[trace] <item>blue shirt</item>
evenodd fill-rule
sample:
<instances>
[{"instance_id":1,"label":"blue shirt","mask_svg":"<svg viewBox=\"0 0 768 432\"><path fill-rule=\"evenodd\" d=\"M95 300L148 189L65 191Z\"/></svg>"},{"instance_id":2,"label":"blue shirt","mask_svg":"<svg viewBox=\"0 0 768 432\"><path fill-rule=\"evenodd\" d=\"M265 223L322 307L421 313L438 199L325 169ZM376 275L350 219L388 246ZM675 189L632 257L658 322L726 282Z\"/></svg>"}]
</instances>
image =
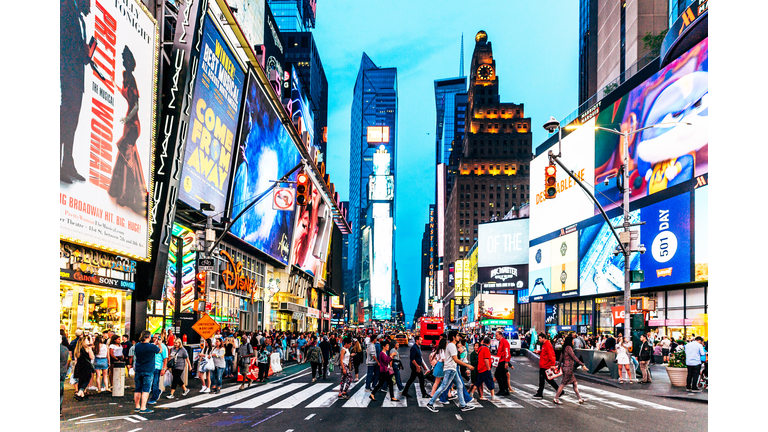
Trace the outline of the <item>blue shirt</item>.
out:
<instances>
[{"instance_id":1,"label":"blue shirt","mask_svg":"<svg viewBox=\"0 0 768 432\"><path fill-rule=\"evenodd\" d=\"M411 346L410 351L410 357L411 361L416 360L417 364L421 366L426 367L423 360L422 353L418 344L413 343L415 344Z\"/></svg>"},{"instance_id":2,"label":"blue shirt","mask_svg":"<svg viewBox=\"0 0 768 432\"><path fill-rule=\"evenodd\" d=\"M698 341L694 341L689 343L685 345L686 363L687 366L695 366L702 365L701 356L705 356L706 352L703 347Z\"/></svg>"},{"instance_id":3,"label":"blue shirt","mask_svg":"<svg viewBox=\"0 0 768 432\"><path fill-rule=\"evenodd\" d=\"M297 344L300 349L306 345L306 340L303 338L299 338Z\"/></svg>"},{"instance_id":4,"label":"blue shirt","mask_svg":"<svg viewBox=\"0 0 768 432\"><path fill-rule=\"evenodd\" d=\"M134 367L136 372L147 372L154 373L155 369L155 354L160 353L160 348L153 344L149 343L137 343L134 347L134 360L135 358Z\"/></svg>"},{"instance_id":5,"label":"blue shirt","mask_svg":"<svg viewBox=\"0 0 768 432\"><path fill-rule=\"evenodd\" d=\"M155 355L155 369L158 370L162 370L163 366L163 362L168 356L168 352L167 348L164 343L163 345L161 342L161 351Z\"/></svg>"}]
</instances>

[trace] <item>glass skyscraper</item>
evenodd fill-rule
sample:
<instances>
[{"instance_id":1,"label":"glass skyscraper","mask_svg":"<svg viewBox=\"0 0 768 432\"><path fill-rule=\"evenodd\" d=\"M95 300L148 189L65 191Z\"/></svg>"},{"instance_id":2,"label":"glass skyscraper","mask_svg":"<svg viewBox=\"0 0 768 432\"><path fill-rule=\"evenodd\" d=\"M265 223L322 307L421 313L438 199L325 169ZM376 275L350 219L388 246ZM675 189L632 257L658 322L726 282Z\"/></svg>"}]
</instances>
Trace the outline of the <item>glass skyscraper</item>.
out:
<instances>
[{"instance_id":1,"label":"glass skyscraper","mask_svg":"<svg viewBox=\"0 0 768 432\"><path fill-rule=\"evenodd\" d=\"M436 164L442 163L446 165L446 187L444 191L446 202L450 192L452 184L451 180L452 176L451 167L449 161L454 145L461 147L461 141L457 141L455 136L456 118L456 95L467 92L467 77L452 78L435 80L434 84L436 108Z\"/></svg>"},{"instance_id":2,"label":"glass skyscraper","mask_svg":"<svg viewBox=\"0 0 768 432\"><path fill-rule=\"evenodd\" d=\"M389 285L391 296L389 302L393 310L396 303L394 293L394 232L388 240L378 228L394 224L396 188L397 134L397 69L377 67L364 52L355 85L351 113L349 211L349 221L352 232L348 246L348 261L350 280L346 281L347 302L355 308L350 313L350 318L356 322L362 315L366 321L372 318L373 298L382 293L371 292L371 283L376 271L375 254L384 253L385 245L390 248L389 255L391 261L384 270L383 262L379 268L390 277ZM389 174L392 180L392 199L369 201L370 187L379 184L368 178L374 175L374 154L385 152L389 154ZM389 127L387 131L382 126ZM374 319L384 319L379 316Z\"/></svg>"},{"instance_id":3,"label":"glass skyscraper","mask_svg":"<svg viewBox=\"0 0 768 432\"><path fill-rule=\"evenodd\" d=\"M306 32L315 27L316 0L267 0L276 22L281 32Z\"/></svg>"}]
</instances>

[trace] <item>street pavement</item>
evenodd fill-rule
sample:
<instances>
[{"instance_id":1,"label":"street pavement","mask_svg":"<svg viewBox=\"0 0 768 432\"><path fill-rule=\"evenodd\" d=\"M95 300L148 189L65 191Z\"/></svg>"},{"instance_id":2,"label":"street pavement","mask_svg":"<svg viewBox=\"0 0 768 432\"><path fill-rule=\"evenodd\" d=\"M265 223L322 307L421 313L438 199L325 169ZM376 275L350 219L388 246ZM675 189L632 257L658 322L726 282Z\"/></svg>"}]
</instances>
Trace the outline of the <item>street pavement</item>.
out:
<instances>
[{"instance_id":1,"label":"street pavement","mask_svg":"<svg viewBox=\"0 0 768 432\"><path fill-rule=\"evenodd\" d=\"M238 390L239 383L225 384L219 395L199 394L199 381L190 379L192 390L186 397L168 400L165 392L151 414L134 414L133 395L129 390L124 398L114 398L108 393L94 395L79 403L74 400L72 390L66 391L60 431L120 431L124 432L180 430L189 431L209 431L213 429L275 431L279 432L320 431L344 432L349 431L505 431L511 429L525 431L637 430L646 432L656 430L707 430L707 405L690 401L659 397L648 390L618 388L594 382L579 382L579 390L588 401L583 406L577 403L572 388L568 389L559 406L552 403L553 391L548 386L542 400L532 399L538 384L538 369L526 357L514 357L511 363L515 368L511 375L513 393L496 401L473 401L476 410L461 413L456 399L441 407L437 402L438 414L424 408L428 400L420 398L420 389L411 389L410 393L419 397L403 398L398 402L389 401L389 394L377 393L373 402L364 388L366 366L361 364L359 378L350 390L351 400L341 400L336 398L340 376L338 371L331 373L328 379L311 383L311 373L306 364L289 366L265 384L255 384L244 390ZM409 376L408 347L399 349L405 369L400 372L404 383Z\"/></svg>"}]
</instances>

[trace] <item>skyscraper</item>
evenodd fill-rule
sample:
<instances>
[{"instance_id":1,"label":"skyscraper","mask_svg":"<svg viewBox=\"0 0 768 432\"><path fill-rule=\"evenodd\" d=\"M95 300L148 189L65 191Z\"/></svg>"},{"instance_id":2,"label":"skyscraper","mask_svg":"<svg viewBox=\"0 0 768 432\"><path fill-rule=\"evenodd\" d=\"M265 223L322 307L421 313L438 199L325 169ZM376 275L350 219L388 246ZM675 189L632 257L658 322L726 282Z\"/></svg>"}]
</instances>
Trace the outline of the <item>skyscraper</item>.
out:
<instances>
[{"instance_id":1,"label":"skyscraper","mask_svg":"<svg viewBox=\"0 0 768 432\"><path fill-rule=\"evenodd\" d=\"M351 114L350 158L349 219L352 233L349 238L348 263L351 280L346 282L347 296L351 303L356 300L355 312L350 311L350 316L359 320L361 308L364 319L390 319L395 298L394 285L394 218L396 207L396 173L397 147L396 143L397 103L397 69L377 67L367 54L363 53L354 91ZM390 316L383 318L383 311L374 309L375 300L382 300L384 285L388 285L389 299L377 306L389 304Z\"/></svg>"},{"instance_id":2,"label":"skyscraper","mask_svg":"<svg viewBox=\"0 0 768 432\"><path fill-rule=\"evenodd\" d=\"M316 0L268 0L269 5L276 21L281 32L305 32L315 27L316 7Z\"/></svg>"}]
</instances>

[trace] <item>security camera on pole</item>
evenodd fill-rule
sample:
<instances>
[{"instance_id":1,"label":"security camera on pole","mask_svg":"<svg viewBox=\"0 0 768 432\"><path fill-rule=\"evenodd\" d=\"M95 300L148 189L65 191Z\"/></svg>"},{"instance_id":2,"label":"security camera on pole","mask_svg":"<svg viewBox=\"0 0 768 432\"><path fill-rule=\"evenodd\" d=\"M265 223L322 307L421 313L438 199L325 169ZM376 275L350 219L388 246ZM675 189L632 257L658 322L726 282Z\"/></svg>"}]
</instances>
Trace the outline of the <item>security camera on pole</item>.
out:
<instances>
[{"instance_id":1,"label":"security camera on pole","mask_svg":"<svg viewBox=\"0 0 768 432\"><path fill-rule=\"evenodd\" d=\"M657 127L669 127L692 124L687 122L660 123L637 129L624 132L597 126L572 125L565 128L569 130L574 130L580 127L588 127L622 136L623 164L617 177L617 186L623 193L622 207L624 218L624 223L618 227L612 225L604 210L592 193L585 186L561 161L562 129L559 122L553 117L548 120L543 127L550 133L558 132L558 152L556 156L551 149L548 154L551 167L555 162L586 192L600 211L618 242L619 246L614 254L623 254L625 259L624 278L624 340L631 340L631 324L630 299L631 279L630 258L632 252L645 253L646 249L639 241L639 231L629 229L633 226L643 225L643 222L632 224L629 218L629 200L630 194L628 160L629 148L629 136L645 130ZM624 228L620 234L617 228ZM545 194L551 200L556 194L551 198ZM549 175L549 171L544 174Z\"/></svg>"}]
</instances>

